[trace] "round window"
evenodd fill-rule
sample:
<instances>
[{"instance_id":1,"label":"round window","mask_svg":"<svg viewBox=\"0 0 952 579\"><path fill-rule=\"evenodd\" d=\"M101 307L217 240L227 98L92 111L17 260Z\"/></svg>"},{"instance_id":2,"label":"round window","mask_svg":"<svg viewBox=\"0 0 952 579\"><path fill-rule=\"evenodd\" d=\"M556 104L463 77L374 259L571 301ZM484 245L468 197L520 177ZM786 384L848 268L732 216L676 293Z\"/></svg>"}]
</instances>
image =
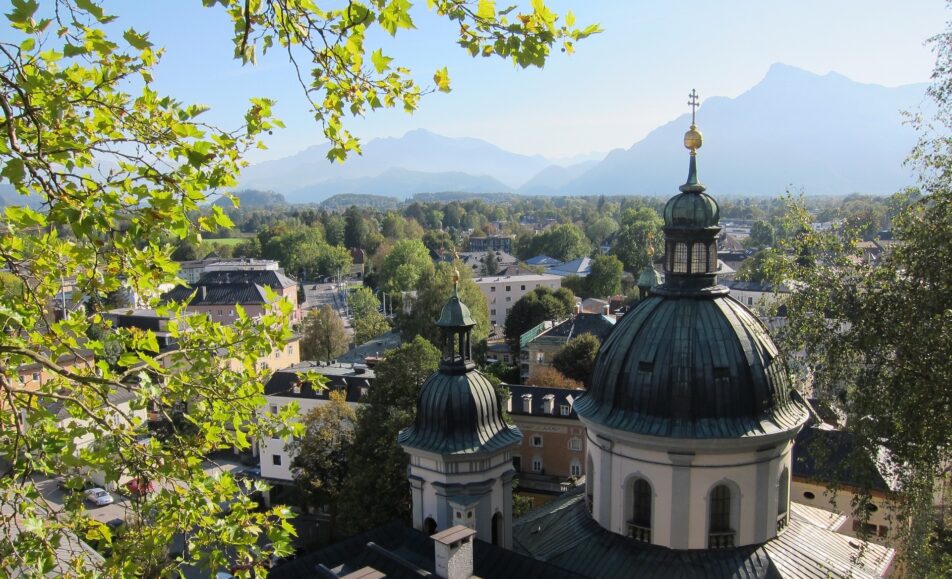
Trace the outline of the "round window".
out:
<instances>
[{"instance_id":1,"label":"round window","mask_svg":"<svg viewBox=\"0 0 952 579\"><path fill-rule=\"evenodd\" d=\"M815 498L815 494L813 492L807 491L803 493L804 498L809 499L807 500L812 500Z\"/></svg>"}]
</instances>

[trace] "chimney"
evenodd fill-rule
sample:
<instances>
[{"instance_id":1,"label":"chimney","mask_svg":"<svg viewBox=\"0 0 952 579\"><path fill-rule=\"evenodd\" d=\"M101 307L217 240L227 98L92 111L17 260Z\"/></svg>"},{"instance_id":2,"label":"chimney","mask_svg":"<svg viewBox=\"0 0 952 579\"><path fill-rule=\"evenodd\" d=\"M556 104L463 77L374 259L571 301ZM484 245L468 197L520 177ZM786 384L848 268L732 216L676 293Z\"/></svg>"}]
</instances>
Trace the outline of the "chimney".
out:
<instances>
[{"instance_id":1,"label":"chimney","mask_svg":"<svg viewBox=\"0 0 952 579\"><path fill-rule=\"evenodd\" d=\"M435 569L436 575L443 579L468 579L473 577L473 540L477 531L462 525L457 525L432 536L435 549Z\"/></svg>"},{"instance_id":2,"label":"chimney","mask_svg":"<svg viewBox=\"0 0 952 579\"><path fill-rule=\"evenodd\" d=\"M199 290L198 294L201 300L203 301L208 298L207 297L207 286L201 285L203 286L199 286Z\"/></svg>"},{"instance_id":3,"label":"chimney","mask_svg":"<svg viewBox=\"0 0 952 579\"><path fill-rule=\"evenodd\" d=\"M523 408L523 412L527 414L532 414L532 402L533 394L522 394Z\"/></svg>"},{"instance_id":4,"label":"chimney","mask_svg":"<svg viewBox=\"0 0 952 579\"><path fill-rule=\"evenodd\" d=\"M554 400L555 398L553 394L548 394L543 397L543 405L544 413L549 414L554 414Z\"/></svg>"},{"instance_id":5,"label":"chimney","mask_svg":"<svg viewBox=\"0 0 952 579\"><path fill-rule=\"evenodd\" d=\"M610 306L611 305L607 304L603 306L603 313L606 317L607 316L610 314Z\"/></svg>"}]
</instances>

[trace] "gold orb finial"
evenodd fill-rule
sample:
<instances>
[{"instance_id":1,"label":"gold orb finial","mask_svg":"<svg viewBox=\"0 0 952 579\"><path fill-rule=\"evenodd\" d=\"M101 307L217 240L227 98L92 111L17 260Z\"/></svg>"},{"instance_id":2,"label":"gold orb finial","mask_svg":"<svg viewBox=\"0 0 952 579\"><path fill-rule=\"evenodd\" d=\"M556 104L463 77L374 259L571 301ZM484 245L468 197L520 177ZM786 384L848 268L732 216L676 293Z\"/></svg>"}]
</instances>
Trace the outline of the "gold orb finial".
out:
<instances>
[{"instance_id":1,"label":"gold orb finial","mask_svg":"<svg viewBox=\"0 0 952 579\"><path fill-rule=\"evenodd\" d=\"M454 285L459 283L460 279L460 273L458 269L457 264L459 260L459 256L456 249L454 247L453 252L454 260L453 277L453 281Z\"/></svg>"}]
</instances>

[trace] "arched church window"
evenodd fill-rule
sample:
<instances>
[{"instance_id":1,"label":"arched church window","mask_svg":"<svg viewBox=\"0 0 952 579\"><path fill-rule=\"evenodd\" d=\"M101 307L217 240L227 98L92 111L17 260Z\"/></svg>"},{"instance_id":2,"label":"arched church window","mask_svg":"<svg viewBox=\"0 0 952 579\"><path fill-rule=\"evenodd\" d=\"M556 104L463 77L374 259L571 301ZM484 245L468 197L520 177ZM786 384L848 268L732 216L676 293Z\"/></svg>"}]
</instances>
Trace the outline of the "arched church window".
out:
<instances>
[{"instance_id":1,"label":"arched church window","mask_svg":"<svg viewBox=\"0 0 952 579\"><path fill-rule=\"evenodd\" d=\"M672 266L673 264L672 271L676 273L688 273L688 248L686 243L682 242L679 242L675 244Z\"/></svg>"},{"instance_id":2,"label":"arched church window","mask_svg":"<svg viewBox=\"0 0 952 579\"><path fill-rule=\"evenodd\" d=\"M691 273L703 273L707 271L707 252L705 244L699 242L693 244L692 248L691 265Z\"/></svg>"},{"instance_id":3,"label":"arched church window","mask_svg":"<svg viewBox=\"0 0 952 579\"><path fill-rule=\"evenodd\" d=\"M629 536L634 539L642 542L651 543L651 516L653 493L650 485L647 480L640 478L635 480L631 487L632 503L632 511L631 518L628 525L629 531Z\"/></svg>"},{"instance_id":4,"label":"arched church window","mask_svg":"<svg viewBox=\"0 0 952 579\"><path fill-rule=\"evenodd\" d=\"M709 502L710 515L709 534L709 548L733 548L735 531L731 528L731 516L732 502L731 489L725 485L718 485L711 490Z\"/></svg>"}]
</instances>

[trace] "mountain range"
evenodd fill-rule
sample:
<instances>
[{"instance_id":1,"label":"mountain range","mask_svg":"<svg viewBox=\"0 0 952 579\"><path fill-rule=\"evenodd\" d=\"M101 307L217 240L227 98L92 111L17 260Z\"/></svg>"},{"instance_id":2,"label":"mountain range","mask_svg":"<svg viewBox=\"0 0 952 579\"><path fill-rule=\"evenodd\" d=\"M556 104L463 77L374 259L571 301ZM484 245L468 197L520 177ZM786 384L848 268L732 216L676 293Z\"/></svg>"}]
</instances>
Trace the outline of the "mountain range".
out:
<instances>
[{"instance_id":1,"label":"mountain range","mask_svg":"<svg viewBox=\"0 0 952 579\"><path fill-rule=\"evenodd\" d=\"M699 174L703 182L716 194L776 195L792 188L809 194L892 193L914 182L903 161L915 143L915 132L903 123L902 111L916 111L924 102L925 84L889 87L855 82L837 73L818 75L787 65L775 64L758 84L735 98L711 97L698 109L698 123L706 142L699 154ZM416 193L456 191L475 193L498 192L558 195L634 194L659 195L671 194L686 177L687 161L681 138L691 121L688 114L659 127L627 149L616 149L603 158L564 166L538 156L514 154L480 139L444 137L419 128L398 138L380 138L364 143L362 156L353 156L343 164L330 164L326 159L328 144L313 146L293 156L253 165L242 172L241 187L273 190L283 194L291 203L316 202L336 194L373 194L403 198Z\"/></svg>"}]
</instances>

